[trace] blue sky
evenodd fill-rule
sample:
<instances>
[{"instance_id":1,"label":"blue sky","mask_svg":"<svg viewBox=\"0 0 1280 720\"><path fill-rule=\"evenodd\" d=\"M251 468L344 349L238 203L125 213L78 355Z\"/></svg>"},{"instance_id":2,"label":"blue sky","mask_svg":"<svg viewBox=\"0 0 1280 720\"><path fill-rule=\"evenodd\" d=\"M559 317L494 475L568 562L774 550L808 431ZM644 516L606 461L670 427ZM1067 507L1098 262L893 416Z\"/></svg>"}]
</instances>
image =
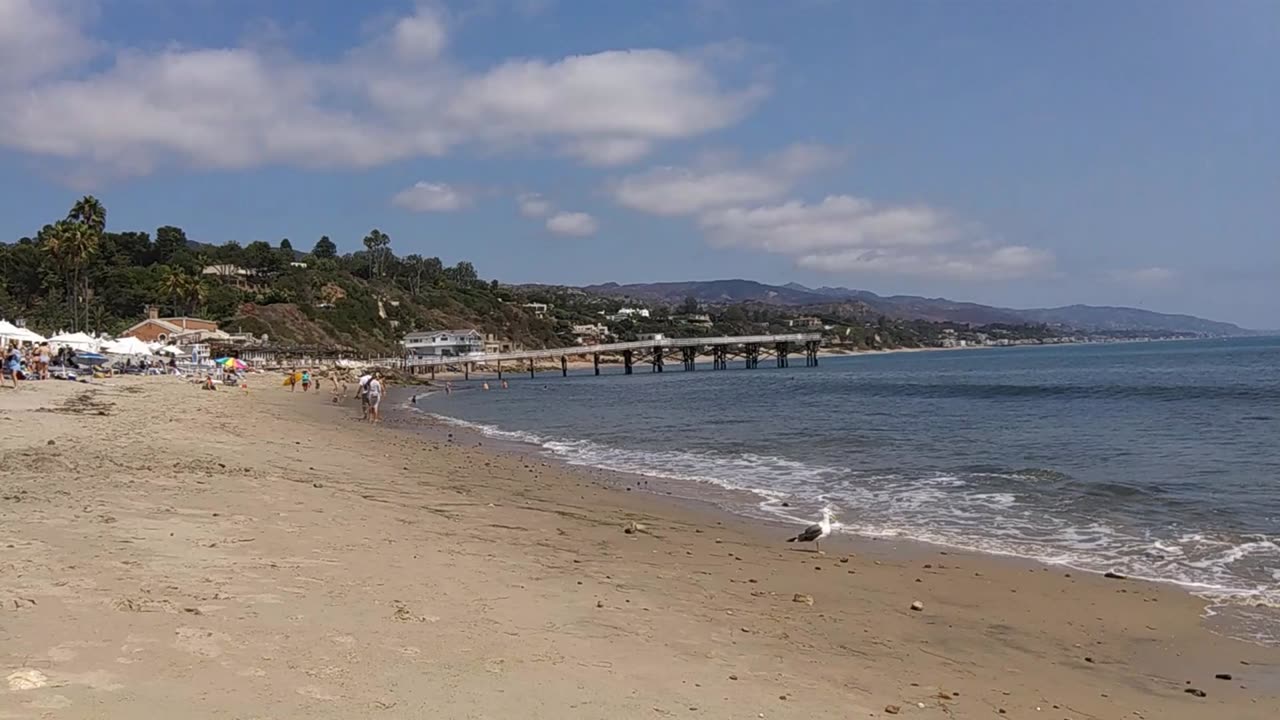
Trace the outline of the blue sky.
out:
<instances>
[{"instance_id":1,"label":"blue sky","mask_svg":"<svg viewBox=\"0 0 1280 720\"><path fill-rule=\"evenodd\" d=\"M484 276L515 282L628 282L736 277L947 297L1015 306L1126 304L1275 328L1280 284L1280 4L1264 0L1093 3L662 0L477 0L473 2L354 2L325 0L0 0L0 238L17 239L62 214L80 192L93 192L106 202L112 229L149 229L171 223L206 242L289 239L303 249L324 233L349 250L374 226L391 235L395 250L472 260Z\"/></svg>"}]
</instances>

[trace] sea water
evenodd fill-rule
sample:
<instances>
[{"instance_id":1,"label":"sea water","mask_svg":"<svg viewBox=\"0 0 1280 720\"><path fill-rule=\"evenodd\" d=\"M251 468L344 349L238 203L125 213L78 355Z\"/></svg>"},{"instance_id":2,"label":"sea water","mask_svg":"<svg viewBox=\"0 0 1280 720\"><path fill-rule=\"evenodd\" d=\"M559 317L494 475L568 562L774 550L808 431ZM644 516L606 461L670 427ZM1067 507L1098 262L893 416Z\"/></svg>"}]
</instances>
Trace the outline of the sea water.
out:
<instances>
[{"instance_id":1,"label":"sea water","mask_svg":"<svg viewBox=\"0 0 1280 720\"><path fill-rule=\"evenodd\" d=\"M700 368L623 376L619 367L604 366L604 374L510 376L510 389L483 392L476 381L420 399L417 409L497 437L529 444L564 462L666 479L665 486L693 498L704 494L744 514L809 523L825 505L837 509L840 532L902 538L1174 583L1210 600L1211 612L1235 612L1235 632L1262 642L1280 642L1280 623L1269 609L1280 607L1280 338L1256 338L882 354L823 359L819 368L772 368L766 359L758 370Z\"/></svg>"}]
</instances>

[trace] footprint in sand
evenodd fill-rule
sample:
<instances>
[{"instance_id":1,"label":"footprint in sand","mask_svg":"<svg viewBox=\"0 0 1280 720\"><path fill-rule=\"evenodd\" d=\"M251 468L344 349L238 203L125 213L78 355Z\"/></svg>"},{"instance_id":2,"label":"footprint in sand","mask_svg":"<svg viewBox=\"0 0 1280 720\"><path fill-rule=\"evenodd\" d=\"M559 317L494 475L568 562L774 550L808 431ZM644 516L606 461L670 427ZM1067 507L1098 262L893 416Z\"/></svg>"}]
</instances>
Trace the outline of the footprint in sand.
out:
<instances>
[{"instance_id":1,"label":"footprint in sand","mask_svg":"<svg viewBox=\"0 0 1280 720\"><path fill-rule=\"evenodd\" d=\"M211 658L220 656L223 652L219 642L219 634L211 631L190 627L181 627L176 630L177 639L172 646L198 656Z\"/></svg>"},{"instance_id":2,"label":"footprint in sand","mask_svg":"<svg viewBox=\"0 0 1280 720\"><path fill-rule=\"evenodd\" d=\"M55 694L38 698L26 704L29 708L41 710L55 710L67 708L73 704L71 700L64 696Z\"/></svg>"},{"instance_id":3,"label":"footprint in sand","mask_svg":"<svg viewBox=\"0 0 1280 720\"><path fill-rule=\"evenodd\" d=\"M356 641L356 637L349 635L340 635L338 636L334 636L330 638L333 642L344 645L353 645Z\"/></svg>"},{"instance_id":4,"label":"footprint in sand","mask_svg":"<svg viewBox=\"0 0 1280 720\"><path fill-rule=\"evenodd\" d=\"M319 686L306 686L296 689L296 693L303 696L315 699L329 701L340 699L340 696L331 693Z\"/></svg>"}]
</instances>

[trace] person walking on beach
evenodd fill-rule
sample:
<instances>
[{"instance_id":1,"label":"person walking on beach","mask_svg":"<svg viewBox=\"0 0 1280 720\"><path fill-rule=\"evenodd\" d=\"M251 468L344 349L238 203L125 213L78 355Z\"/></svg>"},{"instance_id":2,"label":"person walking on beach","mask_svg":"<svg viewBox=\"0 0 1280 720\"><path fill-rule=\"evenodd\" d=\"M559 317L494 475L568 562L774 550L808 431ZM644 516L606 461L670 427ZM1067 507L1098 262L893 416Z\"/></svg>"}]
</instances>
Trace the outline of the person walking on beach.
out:
<instances>
[{"instance_id":1,"label":"person walking on beach","mask_svg":"<svg viewBox=\"0 0 1280 720\"><path fill-rule=\"evenodd\" d=\"M367 396L368 419L373 423L380 423L380 412L379 408L383 387L379 374L374 374L368 382L366 394Z\"/></svg>"},{"instance_id":2,"label":"person walking on beach","mask_svg":"<svg viewBox=\"0 0 1280 720\"><path fill-rule=\"evenodd\" d=\"M362 419L368 420L370 415L368 391L369 385L373 378L372 373L366 373L359 378L358 383L357 394L361 403L362 415Z\"/></svg>"},{"instance_id":3,"label":"person walking on beach","mask_svg":"<svg viewBox=\"0 0 1280 720\"><path fill-rule=\"evenodd\" d=\"M308 392L311 385L311 375L309 370L304 370L301 375L301 380L302 388L304 393Z\"/></svg>"},{"instance_id":4,"label":"person walking on beach","mask_svg":"<svg viewBox=\"0 0 1280 720\"><path fill-rule=\"evenodd\" d=\"M12 378L12 386L14 390L18 390L19 374L21 372L22 360L22 356L17 342L12 340L5 361L4 370Z\"/></svg>"},{"instance_id":5,"label":"person walking on beach","mask_svg":"<svg viewBox=\"0 0 1280 720\"><path fill-rule=\"evenodd\" d=\"M37 356L36 369L39 378L43 380L49 379L49 369L51 361L51 352L49 344L46 341L41 343L37 351Z\"/></svg>"}]
</instances>

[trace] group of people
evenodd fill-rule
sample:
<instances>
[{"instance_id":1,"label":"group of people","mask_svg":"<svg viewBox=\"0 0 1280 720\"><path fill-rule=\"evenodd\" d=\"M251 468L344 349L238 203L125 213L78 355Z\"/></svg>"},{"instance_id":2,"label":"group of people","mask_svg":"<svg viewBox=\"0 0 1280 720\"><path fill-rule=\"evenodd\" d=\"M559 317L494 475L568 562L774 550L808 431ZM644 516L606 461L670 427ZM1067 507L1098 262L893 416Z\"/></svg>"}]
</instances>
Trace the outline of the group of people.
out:
<instances>
[{"instance_id":1,"label":"group of people","mask_svg":"<svg viewBox=\"0 0 1280 720\"><path fill-rule=\"evenodd\" d=\"M24 348L16 341L11 341L4 354L2 379L10 380L13 389L17 389L20 380L37 379L44 380L49 378L50 368L54 355L48 341L35 345L28 345ZM62 348L59 352L59 358L64 357L67 348Z\"/></svg>"},{"instance_id":2,"label":"group of people","mask_svg":"<svg viewBox=\"0 0 1280 720\"><path fill-rule=\"evenodd\" d=\"M320 394L324 378L328 379L332 386L332 400L336 404L346 397L349 377L345 372L339 369L331 369L322 376L310 369L292 371L284 380L284 384L288 386L291 392L296 392L299 386L305 394L314 388ZM381 422L380 405L384 393L385 381L381 373L371 371L359 377L356 394L361 403L362 419L374 423Z\"/></svg>"}]
</instances>

